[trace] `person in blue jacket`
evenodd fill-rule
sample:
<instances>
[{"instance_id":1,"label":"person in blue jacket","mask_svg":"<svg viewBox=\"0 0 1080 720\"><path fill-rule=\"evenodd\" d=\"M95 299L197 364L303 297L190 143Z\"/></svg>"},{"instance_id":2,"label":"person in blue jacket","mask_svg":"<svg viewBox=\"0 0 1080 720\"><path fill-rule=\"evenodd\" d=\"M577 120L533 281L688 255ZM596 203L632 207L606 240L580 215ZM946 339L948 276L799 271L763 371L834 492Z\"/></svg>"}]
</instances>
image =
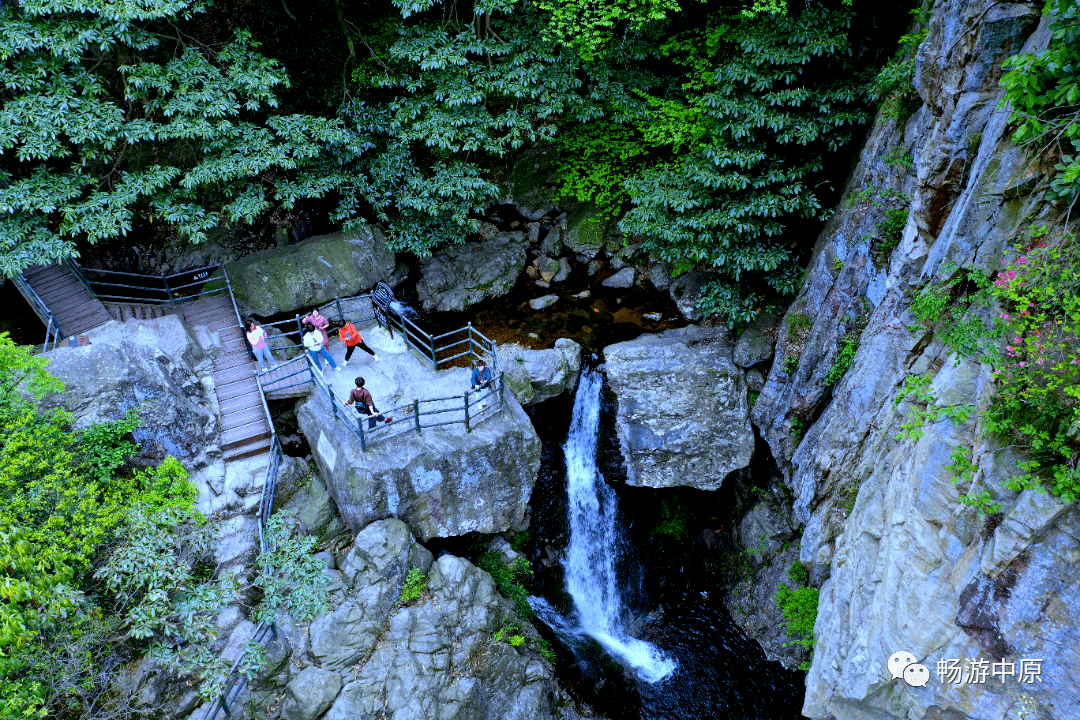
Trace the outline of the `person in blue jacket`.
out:
<instances>
[{"instance_id":1,"label":"person in blue jacket","mask_svg":"<svg viewBox=\"0 0 1080 720\"><path fill-rule=\"evenodd\" d=\"M479 360L472 372L471 379L472 390L476 391L486 389L490 387L492 380L491 373L483 360Z\"/></svg>"}]
</instances>

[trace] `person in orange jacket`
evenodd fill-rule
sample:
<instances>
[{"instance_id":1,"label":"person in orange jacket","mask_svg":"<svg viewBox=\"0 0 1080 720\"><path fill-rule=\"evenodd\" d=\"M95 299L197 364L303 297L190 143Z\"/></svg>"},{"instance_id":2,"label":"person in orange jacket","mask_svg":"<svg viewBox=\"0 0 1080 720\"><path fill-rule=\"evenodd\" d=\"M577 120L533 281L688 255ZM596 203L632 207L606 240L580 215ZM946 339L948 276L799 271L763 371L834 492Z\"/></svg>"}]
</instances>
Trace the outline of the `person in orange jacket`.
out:
<instances>
[{"instance_id":1,"label":"person in orange jacket","mask_svg":"<svg viewBox=\"0 0 1080 720\"><path fill-rule=\"evenodd\" d=\"M339 338L347 347L343 366L347 365L355 349L358 347L374 357L375 361L378 362L378 356L372 349L365 344L362 337L354 325L350 322L346 322L346 324L338 330Z\"/></svg>"}]
</instances>

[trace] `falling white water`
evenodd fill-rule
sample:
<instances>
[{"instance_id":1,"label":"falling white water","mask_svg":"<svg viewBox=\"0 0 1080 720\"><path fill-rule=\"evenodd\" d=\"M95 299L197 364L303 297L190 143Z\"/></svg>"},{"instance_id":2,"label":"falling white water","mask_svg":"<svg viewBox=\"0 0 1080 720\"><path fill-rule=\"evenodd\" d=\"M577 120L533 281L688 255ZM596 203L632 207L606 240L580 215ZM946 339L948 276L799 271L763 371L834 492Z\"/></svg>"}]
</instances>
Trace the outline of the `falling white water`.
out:
<instances>
[{"instance_id":1,"label":"falling white water","mask_svg":"<svg viewBox=\"0 0 1080 720\"><path fill-rule=\"evenodd\" d=\"M581 630L599 642L605 649L633 668L644 681L655 683L667 677L676 668L676 663L651 644L629 636L623 625L624 610L620 597L616 563L620 544L616 526L617 495L604 481L596 465L596 452L599 429L601 377L596 371L584 370L576 394L570 430L565 447L571 535L565 567L567 589L573 600Z\"/></svg>"}]
</instances>

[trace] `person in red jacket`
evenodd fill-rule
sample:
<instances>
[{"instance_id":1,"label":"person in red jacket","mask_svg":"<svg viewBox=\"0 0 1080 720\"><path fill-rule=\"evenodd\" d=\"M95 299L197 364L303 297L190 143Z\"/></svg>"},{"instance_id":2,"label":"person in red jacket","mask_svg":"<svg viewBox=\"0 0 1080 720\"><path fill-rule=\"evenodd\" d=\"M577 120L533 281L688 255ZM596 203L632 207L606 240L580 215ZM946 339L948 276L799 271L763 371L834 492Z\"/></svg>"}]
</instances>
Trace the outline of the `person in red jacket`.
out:
<instances>
[{"instance_id":1,"label":"person in red jacket","mask_svg":"<svg viewBox=\"0 0 1080 720\"><path fill-rule=\"evenodd\" d=\"M372 349L365 344L362 337L356 328L351 322L347 322L342 328L338 329L339 340L347 346L343 367L347 365L355 349L358 347L373 356L374 360L378 362L378 356Z\"/></svg>"}]
</instances>

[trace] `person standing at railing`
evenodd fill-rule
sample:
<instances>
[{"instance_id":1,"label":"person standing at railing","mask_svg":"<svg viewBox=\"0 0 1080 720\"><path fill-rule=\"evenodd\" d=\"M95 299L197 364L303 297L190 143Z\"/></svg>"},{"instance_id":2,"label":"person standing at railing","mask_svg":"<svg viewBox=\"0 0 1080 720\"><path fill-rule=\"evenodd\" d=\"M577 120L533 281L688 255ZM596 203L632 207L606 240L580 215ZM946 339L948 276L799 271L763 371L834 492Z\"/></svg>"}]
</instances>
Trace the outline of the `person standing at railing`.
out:
<instances>
[{"instance_id":1,"label":"person standing at railing","mask_svg":"<svg viewBox=\"0 0 1080 720\"><path fill-rule=\"evenodd\" d=\"M260 326L256 322L253 318L248 318L245 322L247 330L246 337L250 345L255 356L264 372L277 367L268 344L268 336L265 330Z\"/></svg>"},{"instance_id":2,"label":"person standing at railing","mask_svg":"<svg viewBox=\"0 0 1080 720\"><path fill-rule=\"evenodd\" d=\"M373 356L374 360L378 363L378 355L369 347L364 342L362 337L354 325L350 322L346 322L344 326L338 330L339 338L346 346L346 352L343 364L343 367L347 365L355 349L358 347Z\"/></svg>"},{"instance_id":3,"label":"person standing at railing","mask_svg":"<svg viewBox=\"0 0 1080 720\"><path fill-rule=\"evenodd\" d=\"M321 315L318 308L314 308L308 316L302 318L301 322L305 324L310 324L320 331L323 335L322 347L329 353L329 336L328 331L329 323L329 319Z\"/></svg>"},{"instance_id":4,"label":"person standing at railing","mask_svg":"<svg viewBox=\"0 0 1080 720\"><path fill-rule=\"evenodd\" d=\"M326 336L312 324L308 323L304 325L305 333L303 336L303 344L313 358L318 368L326 373L322 365L324 359L331 367L340 372L341 371L328 351L323 345Z\"/></svg>"},{"instance_id":5,"label":"person standing at railing","mask_svg":"<svg viewBox=\"0 0 1080 720\"><path fill-rule=\"evenodd\" d=\"M384 417L382 413L374 406L373 399L370 392L364 386L366 380L362 377L356 377L354 382L357 387L350 392L350 399L343 404L347 407L356 403L358 413L369 415L368 424L368 429L373 430L377 424L377 419L382 418L386 424L393 421L393 417Z\"/></svg>"}]
</instances>

